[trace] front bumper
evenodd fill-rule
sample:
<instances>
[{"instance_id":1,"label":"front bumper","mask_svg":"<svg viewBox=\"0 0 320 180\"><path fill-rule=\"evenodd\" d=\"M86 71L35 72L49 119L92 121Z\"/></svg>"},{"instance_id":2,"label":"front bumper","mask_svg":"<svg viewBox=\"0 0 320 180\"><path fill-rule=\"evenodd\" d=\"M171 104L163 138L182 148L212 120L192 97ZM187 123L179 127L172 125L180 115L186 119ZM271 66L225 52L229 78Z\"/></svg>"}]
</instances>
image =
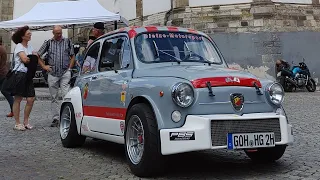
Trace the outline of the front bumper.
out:
<instances>
[{"instance_id":1,"label":"front bumper","mask_svg":"<svg viewBox=\"0 0 320 180\"><path fill-rule=\"evenodd\" d=\"M191 115L187 116L185 124L181 128L165 129L160 129L161 149L162 155L167 155L194 151L214 149L227 149L227 132L234 133L235 129L243 131L246 133L250 133L254 131L259 132L258 128L266 129L266 126L270 126L270 128L277 129L275 133L276 139L276 145L288 145L292 144L294 139L291 125L287 123L286 116L273 113L255 113L251 114L245 114L241 116L232 114L214 115ZM187 138L190 140L170 140L170 135L177 137ZM216 124L222 124L223 126L217 127ZM250 127L248 131L243 130L247 127ZM272 118L274 124L270 124ZM224 126L228 124L228 127ZM193 134L188 132L194 132Z\"/></svg>"}]
</instances>

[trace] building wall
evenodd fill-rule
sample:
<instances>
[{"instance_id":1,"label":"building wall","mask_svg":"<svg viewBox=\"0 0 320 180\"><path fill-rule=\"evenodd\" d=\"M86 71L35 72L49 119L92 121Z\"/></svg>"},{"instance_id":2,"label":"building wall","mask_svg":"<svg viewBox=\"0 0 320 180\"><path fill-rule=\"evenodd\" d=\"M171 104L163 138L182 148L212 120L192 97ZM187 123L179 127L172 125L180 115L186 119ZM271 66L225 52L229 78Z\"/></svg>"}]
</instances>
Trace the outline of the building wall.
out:
<instances>
[{"instance_id":1,"label":"building wall","mask_svg":"<svg viewBox=\"0 0 320 180\"><path fill-rule=\"evenodd\" d=\"M13 19L13 10L14 4L12 0L0 0L0 19L1 21L5 21ZM10 53L11 45L11 33L4 30L0 30L0 34L2 42L8 53ZM8 58L10 58L10 55L8 54Z\"/></svg>"},{"instance_id":2,"label":"building wall","mask_svg":"<svg viewBox=\"0 0 320 180\"><path fill-rule=\"evenodd\" d=\"M293 60L296 64L304 58L311 71L317 80L320 76L320 61L317 60L320 54L317 50L320 45L320 32L320 10L319 1L304 0L290 1L281 0L276 1L266 0L254 0L250 3L243 3L247 0L234 4L237 0L231 1L226 5L218 5L219 1L207 1L210 5L202 6L205 0L199 0L195 1L189 0L177 0L173 3L185 5L176 7L173 12L167 11L158 13L143 17L141 22L136 20L132 21L132 25L172 25L196 29L204 32L210 35L215 40L227 61L230 65L241 69L249 71L260 77L267 77L274 76L274 64L277 59L284 59L291 63Z\"/></svg>"},{"instance_id":3,"label":"building wall","mask_svg":"<svg viewBox=\"0 0 320 180\"><path fill-rule=\"evenodd\" d=\"M192 28L205 32L212 36L219 46L229 64L251 72L259 76L274 76L274 61L280 57L290 62L295 61L296 63L304 57L311 70L318 79L320 76L320 71L315 67L319 67L320 63L316 58L320 55L317 50L320 45L320 32L320 11L319 0L210 0L113 0L98 0L103 7L112 12L119 13L130 21L130 25L171 25ZM15 0L15 17L28 11L36 2L49 0L28 0L28 4L22 3L26 0ZM33 44L41 44L44 39L51 36L51 32L45 35L33 36ZM76 33L83 32L84 41L87 41L88 31L81 30L77 30Z\"/></svg>"}]
</instances>

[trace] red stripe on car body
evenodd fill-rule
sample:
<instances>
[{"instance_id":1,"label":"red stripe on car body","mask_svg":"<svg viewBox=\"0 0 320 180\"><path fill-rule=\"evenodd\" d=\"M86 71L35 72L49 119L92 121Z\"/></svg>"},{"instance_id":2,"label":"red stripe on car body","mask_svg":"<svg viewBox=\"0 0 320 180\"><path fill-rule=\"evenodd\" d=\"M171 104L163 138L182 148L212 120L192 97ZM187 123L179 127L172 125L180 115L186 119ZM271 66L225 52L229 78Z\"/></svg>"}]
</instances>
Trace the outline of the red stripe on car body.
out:
<instances>
[{"instance_id":1,"label":"red stripe on car body","mask_svg":"<svg viewBox=\"0 0 320 180\"><path fill-rule=\"evenodd\" d=\"M226 80L229 78L233 81L234 77L226 76L228 77L213 77L196 79L191 81L191 82L195 89L196 88L203 88L207 87L207 82L211 82L210 83L212 87L227 86L237 86L250 87L254 87L254 82L260 89L262 86L259 80L252 78L235 77L239 79L239 82L231 81Z\"/></svg>"},{"instance_id":2,"label":"red stripe on car body","mask_svg":"<svg viewBox=\"0 0 320 180\"><path fill-rule=\"evenodd\" d=\"M125 118L127 110L126 108L113 108L109 107L91 106L83 106L83 111L84 116L90 116L104 118L108 118L118 120L125 120Z\"/></svg>"},{"instance_id":3,"label":"red stripe on car body","mask_svg":"<svg viewBox=\"0 0 320 180\"><path fill-rule=\"evenodd\" d=\"M128 34L130 39L135 37L137 34L137 32L133 29L132 29L128 31Z\"/></svg>"},{"instance_id":4,"label":"red stripe on car body","mask_svg":"<svg viewBox=\"0 0 320 180\"><path fill-rule=\"evenodd\" d=\"M144 28L148 31L146 32L157 32L158 30L156 26L147 26Z\"/></svg>"},{"instance_id":5,"label":"red stripe on car body","mask_svg":"<svg viewBox=\"0 0 320 180\"><path fill-rule=\"evenodd\" d=\"M168 31L172 31L176 32L180 30L179 29L178 27L171 26L167 26L168 30Z\"/></svg>"},{"instance_id":6,"label":"red stripe on car body","mask_svg":"<svg viewBox=\"0 0 320 180\"><path fill-rule=\"evenodd\" d=\"M196 30L192 29L187 29L189 32L198 34L198 32Z\"/></svg>"}]
</instances>

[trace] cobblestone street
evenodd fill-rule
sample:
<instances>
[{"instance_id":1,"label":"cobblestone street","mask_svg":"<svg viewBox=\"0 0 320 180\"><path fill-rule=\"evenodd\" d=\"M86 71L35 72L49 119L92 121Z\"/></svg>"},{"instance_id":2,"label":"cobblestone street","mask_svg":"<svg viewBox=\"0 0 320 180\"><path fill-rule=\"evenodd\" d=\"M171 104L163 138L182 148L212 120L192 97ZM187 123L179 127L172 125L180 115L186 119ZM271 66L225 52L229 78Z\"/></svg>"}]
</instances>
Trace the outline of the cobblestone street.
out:
<instances>
[{"instance_id":1,"label":"cobblestone street","mask_svg":"<svg viewBox=\"0 0 320 180\"><path fill-rule=\"evenodd\" d=\"M139 179L131 174L125 162L124 150L122 146L102 141L93 141L89 137L83 147L75 149L67 149L62 147L60 140L58 129L49 127L51 122L49 114L50 105L50 101L36 101L31 116L31 124L35 126L34 130L22 132L13 131L14 122L14 118L4 118L9 109L6 101L0 101L0 115L1 119L0 138L0 180L33 179L77 179L81 180L90 179ZM310 93L298 92L286 94L285 101L285 107L290 121L294 128L295 141L293 146L288 147L284 156L276 164L256 165L251 162L242 151L236 152L223 150L221 151L209 151L189 153L170 157L171 162L165 175L159 179L274 179L320 179L320 161L319 146L320 138L319 134L320 130L320 114L319 110L320 92Z\"/></svg>"}]
</instances>

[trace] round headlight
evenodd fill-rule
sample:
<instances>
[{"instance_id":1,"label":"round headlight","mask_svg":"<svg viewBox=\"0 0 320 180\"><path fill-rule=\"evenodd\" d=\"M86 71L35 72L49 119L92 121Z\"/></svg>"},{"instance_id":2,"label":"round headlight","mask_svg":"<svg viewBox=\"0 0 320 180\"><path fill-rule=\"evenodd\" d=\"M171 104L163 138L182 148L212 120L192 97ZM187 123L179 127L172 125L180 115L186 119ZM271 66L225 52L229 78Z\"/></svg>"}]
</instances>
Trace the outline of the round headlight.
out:
<instances>
[{"instance_id":1,"label":"round headlight","mask_svg":"<svg viewBox=\"0 0 320 180\"><path fill-rule=\"evenodd\" d=\"M267 91L270 97L271 102L275 104L275 105L279 105L283 102L284 98L284 91L282 86L278 83L274 83L272 84L268 87Z\"/></svg>"},{"instance_id":2,"label":"round headlight","mask_svg":"<svg viewBox=\"0 0 320 180\"><path fill-rule=\"evenodd\" d=\"M177 84L173 86L172 91L172 97L174 102L181 107L188 107L193 103L194 99L194 93L193 89L189 84L185 83L177 83Z\"/></svg>"}]
</instances>

